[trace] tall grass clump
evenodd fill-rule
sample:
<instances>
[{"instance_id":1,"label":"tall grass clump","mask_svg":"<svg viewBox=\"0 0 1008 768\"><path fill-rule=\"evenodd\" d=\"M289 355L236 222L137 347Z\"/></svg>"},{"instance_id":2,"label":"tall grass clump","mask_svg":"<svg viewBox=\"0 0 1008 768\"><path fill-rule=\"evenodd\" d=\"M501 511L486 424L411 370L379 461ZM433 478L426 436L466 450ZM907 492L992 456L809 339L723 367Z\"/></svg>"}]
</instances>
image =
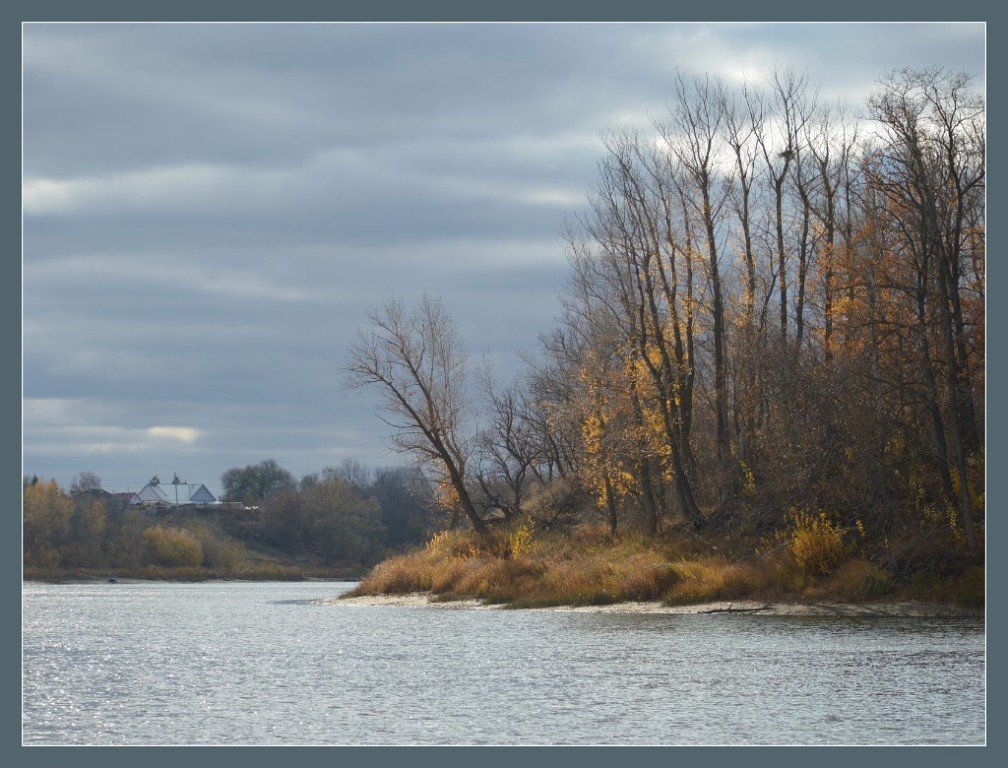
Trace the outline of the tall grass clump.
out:
<instances>
[{"instance_id":1,"label":"tall grass clump","mask_svg":"<svg viewBox=\"0 0 1008 768\"><path fill-rule=\"evenodd\" d=\"M791 591L794 583L793 570L784 558L779 557L757 560L734 562L721 555L713 555L681 560L674 564L679 579L665 595L665 602L669 604L689 604L717 600L778 598Z\"/></svg>"},{"instance_id":2,"label":"tall grass clump","mask_svg":"<svg viewBox=\"0 0 1008 768\"><path fill-rule=\"evenodd\" d=\"M819 584L810 585L805 592L806 597L820 599L848 601L859 601L880 599L893 593L894 587L891 577L883 570L863 557L857 557L841 564L824 580Z\"/></svg>"},{"instance_id":3,"label":"tall grass clump","mask_svg":"<svg viewBox=\"0 0 1008 768\"><path fill-rule=\"evenodd\" d=\"M816 576L826 576L848 557L848 550L843 529L824 512L817 513L797 509L791 511L790 520L791 526L788 535L788 550L800 570L804 573Z\"/></svg>"}]
</instances>

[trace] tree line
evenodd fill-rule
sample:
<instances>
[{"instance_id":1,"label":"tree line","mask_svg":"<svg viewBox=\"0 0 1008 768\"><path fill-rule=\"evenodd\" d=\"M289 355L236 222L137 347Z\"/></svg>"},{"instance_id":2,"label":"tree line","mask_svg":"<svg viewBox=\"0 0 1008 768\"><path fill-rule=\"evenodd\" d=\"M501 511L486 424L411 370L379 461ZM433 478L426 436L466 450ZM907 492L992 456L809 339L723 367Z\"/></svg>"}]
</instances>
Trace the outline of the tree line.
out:
<instances>
[{"instance_id":1,"label":"tree line","mask_svg":"<svg viewBox=\"0 0 1008 768\"><path fill-rule=\"evenodd\" d=\"M462 337L440 300L427 296L413 309L393 300L376 310L348 352L346 381L349 388L375 387L384 394L384 416L396 446L431 469L452 528L466 522L486 538L493 518L514 519L529 514L545 526L592 516L604 518L612 532L632 526L653 535L674 527L762 533L783 525L795 510L825 511L843 524L861 526L879 549L910 538L977 557L983 544L984 489L985 107L966 75L933 69L889 73L860 107L825 102L801 73L777 70L765 85L728 86L714 77L676 78L668 112L649 129L608 131L588 209L566 224L570 274L560 298L560 318L514 382L502 383L489 371L473 379Z\"/></svg>"},{"instance_id":2,"label":"tree line","mask_svg":"<svg viewBox=\"0 0 1008 768\"><path fill-rule=\"evenodd\" d=\"M433 501L433 491L422 474L400 467L372 469L354 460L305 475L299 480L272 459L257 464L233 468L222 474L223 501L237 501L259 506L263 539L287 552L316 556L328 561L350 559L373 564L386 554L425 541L438 526L439 516Z\"/></svg>"},{"instance_id":3,"label":"tree line","mask_svg":"<svg viewBox=\"0 0 1008 768\"><path fill-rule=\"evenodd\" d=\"M78 474L68 489L36 476L23 477L23 547L25 568L55 571L62 569L109 569L128 573L151 567L208 569L225 574L246 567L254 551L264 551L282 561L354 568L367 567L389 555L426 540L437 527L442 527L433 492L421 474L400 467L373 469L352 460L297 479L272 459L228 470L222 475L223 501L241 502L240 507L204 508L194 511L138 508L101 490L101 479L91 471Z\"/></svg>"}]
</instances>

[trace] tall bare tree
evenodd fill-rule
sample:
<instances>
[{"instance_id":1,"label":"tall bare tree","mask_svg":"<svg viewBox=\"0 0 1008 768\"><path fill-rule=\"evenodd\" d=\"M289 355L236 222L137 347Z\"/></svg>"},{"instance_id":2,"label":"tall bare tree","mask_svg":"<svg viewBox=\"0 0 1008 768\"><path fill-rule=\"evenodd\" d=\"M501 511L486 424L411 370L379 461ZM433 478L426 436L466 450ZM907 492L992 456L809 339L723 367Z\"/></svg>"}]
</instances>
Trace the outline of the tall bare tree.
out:
<instances>
[{"instance_id":1,"label":"tall bare tree","mask_svg":"<svg viewBox=\"0 0 1008 768\"><path fill-rule=\"evenodd\" d=\"M672 177L685 183L681 198L692 207L702 226L711 296L711 318L713 335L716 442L718 457L724 463L729 457L727 361L726 357L725 302L719 257L719 246L722 212L731 192L730 175L718 171L722 129L726 120L726 101L722 84L708 77L695 79L689 83L679 76L676 86L676 96L669 121L659 125L660 134L673 153L682 173Z\"/></svg>"},{"instance_id":2,"label":"tall bare tree","mask_svg":"<svg viewBox=\"0 0 1008 768\"><path fill-rule=\"evenodd\" d=\"M477 511L467 486L467 465L472 454L474 439L470 399L466 389L466 352L453 320L439 300L425 296L414 310L408 311L399 301L391 300L370 315L370 327L361 331L349 350L346 365L346 384L352 389L374 386L384 395L384 422L394 429L391 439L397 448L443 471L456 495L463 511L475 530L485 538L491 535Z\"/></svg>"}]
</instances>

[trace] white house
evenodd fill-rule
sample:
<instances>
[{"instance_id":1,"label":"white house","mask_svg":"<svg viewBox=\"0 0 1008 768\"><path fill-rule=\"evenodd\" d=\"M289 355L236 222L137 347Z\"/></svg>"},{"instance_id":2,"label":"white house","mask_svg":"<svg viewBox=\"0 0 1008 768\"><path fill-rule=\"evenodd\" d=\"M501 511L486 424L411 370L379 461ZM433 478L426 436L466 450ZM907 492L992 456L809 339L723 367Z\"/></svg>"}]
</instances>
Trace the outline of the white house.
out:
<instances>
[{"instance_id":1,"label":"white house","mask_svg":"<svg viewBox=\"0 0 1008 768\"><path fill-rule=\"evenodd\" d=\"M174 484L148 484L131 497L130 503L134 505L155 506L180 506L213 504L217 501L204 484L190 484L186 483Z\"/></svg>"}]
</instances>

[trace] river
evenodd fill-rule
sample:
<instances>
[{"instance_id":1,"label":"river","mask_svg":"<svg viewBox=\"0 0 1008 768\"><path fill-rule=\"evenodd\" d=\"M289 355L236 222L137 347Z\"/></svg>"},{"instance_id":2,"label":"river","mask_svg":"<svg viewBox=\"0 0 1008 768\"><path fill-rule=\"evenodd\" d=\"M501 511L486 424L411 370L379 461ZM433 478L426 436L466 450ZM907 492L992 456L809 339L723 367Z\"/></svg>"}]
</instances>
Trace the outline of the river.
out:
<instances>
[{"instance_id":1,"label":"river","mask_svg":"<svg viewBox=\"0 0 1008 768\"><path fill-rule=\"evenodd\" d=\"M148 583L25 584L23 588L23 742L29 744L977 744L985 741L985 638L982 618L779 617L749 614L684 615L319 604L354 585L347 583Z\"/></svg>"}]
</instances>

